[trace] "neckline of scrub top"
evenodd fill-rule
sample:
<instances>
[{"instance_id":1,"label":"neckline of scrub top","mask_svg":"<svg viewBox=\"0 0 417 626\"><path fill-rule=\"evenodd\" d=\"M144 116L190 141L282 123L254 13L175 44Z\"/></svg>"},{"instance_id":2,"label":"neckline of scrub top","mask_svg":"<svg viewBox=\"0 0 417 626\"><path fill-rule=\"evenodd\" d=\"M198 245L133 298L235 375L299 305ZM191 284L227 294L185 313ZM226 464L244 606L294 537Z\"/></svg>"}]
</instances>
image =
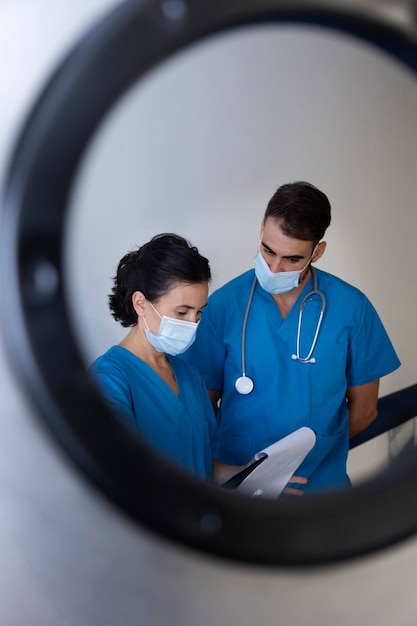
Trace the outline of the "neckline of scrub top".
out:
<instances>
[{"instance_id":1,"label":"neckline of scrub top","mask_svg":"<svg viewBox=\"0 0 417 626\"><path fill-rule=\"evenodd\" d=\"M256 287L255 292L268 303L269 308L274 310L278 316L280 321L280 329L292 323L294 318L298 318L300 305L302 300L307 293L313 289L313 276L311 274L307 282L302 290L285 318L283 317L281 312L271 293L268 292L262 288L258 280ZM316 273L317 275L317 270L315 268Z\"/></svg>"},{"instance_id":2,"label":"neckline of scrub top","mask_svg":"<svg viewBox=\"0 0 417 626\"><path fill-rule=\"evenodd\" d=\"M172 369L173 375L177 384L178 394L176 394L162 378L149 364L132 352L123 346L115 345L110 349L111 351L115 350L121 353L124 357L133 362L139 361L147 371L149 376L160 382L161 388L165 394L173 397L183 404L182 399L182 382L177 368L175 367L177 362L175 357L165 354L166 357Z\"/></svg>"}]
</instances>

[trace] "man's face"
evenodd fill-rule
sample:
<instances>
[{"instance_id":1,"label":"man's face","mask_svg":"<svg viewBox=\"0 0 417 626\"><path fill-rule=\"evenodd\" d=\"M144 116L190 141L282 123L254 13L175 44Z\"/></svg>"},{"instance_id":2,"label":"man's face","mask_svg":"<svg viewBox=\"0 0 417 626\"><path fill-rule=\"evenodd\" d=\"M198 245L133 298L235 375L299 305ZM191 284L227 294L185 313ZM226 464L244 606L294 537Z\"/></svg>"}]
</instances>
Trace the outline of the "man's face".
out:
<instances>
[{"instance_id":1,"label":"man's face","mask_svg":"<svg viewBox=\"0 0 417 626\"><path fill-rule=\"evenodd\" d=\"M297 239L284 234L280 226L280 221L273 218L268 218L261 224L261 239L260 250L262 255L272 272L291 271L303 269L307 265L310 260L315 261L322 256L326 243L321 241L316 247L314 242Z\"/></svg>"}]
</instances>

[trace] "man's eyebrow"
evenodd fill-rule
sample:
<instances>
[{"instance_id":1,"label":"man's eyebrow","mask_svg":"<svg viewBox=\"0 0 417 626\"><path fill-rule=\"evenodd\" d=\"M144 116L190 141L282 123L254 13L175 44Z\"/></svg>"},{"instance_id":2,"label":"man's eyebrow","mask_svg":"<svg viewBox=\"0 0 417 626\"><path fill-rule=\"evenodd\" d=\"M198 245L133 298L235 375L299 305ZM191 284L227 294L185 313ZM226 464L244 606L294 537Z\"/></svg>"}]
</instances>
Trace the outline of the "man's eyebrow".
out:
<instances>
[{"instance_id":1,"label":"man's eyebrow","mask_svg":"<svg viewBox=\"0 0 417 626\"><path fill-rule=\"evenodd\" d=\"M301 260L305 258L305 255L293 254L289 254L291 255L283 255L282 258L285 259L294 259ZM267 245L262 241L263 242L261 242L264 248L269 252L273 254L275 254L277 253L273 250Z\"/></svg>"},{"instance_id":2,"label":"man's eyebrow","mask_svg":"<svg viewBox=\"0 0 417 626\"><path fill-rule=\"evenodd\" d=\"M301 260L305 258L305 256L304 255L292 254L290 255L286 255L282 256L282 258L287 259L294 259Z\"/></svg>"},{"instance_id":3,"label":"man's eyebrow","mask_svg":"<svg viewBox=\"0 0 417 626\"><path fill-rule=\"evenodd\" d=\"M269 252L273 254L276 254L271 248L262 241L262 243L261 241L263 247Z\"/></svg>"}]
</instances>

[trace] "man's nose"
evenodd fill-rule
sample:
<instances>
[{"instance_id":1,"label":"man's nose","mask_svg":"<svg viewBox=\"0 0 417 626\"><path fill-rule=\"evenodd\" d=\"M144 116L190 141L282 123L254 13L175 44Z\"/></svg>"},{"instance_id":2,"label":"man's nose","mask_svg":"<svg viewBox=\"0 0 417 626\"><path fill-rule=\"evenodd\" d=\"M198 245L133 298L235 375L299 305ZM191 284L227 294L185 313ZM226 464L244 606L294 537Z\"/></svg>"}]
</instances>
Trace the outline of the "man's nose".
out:
<instances>
[{"instance_id":1,"label":"man's nose","mask_svg":"<svg viewBox=\"0 0 417 626\"><path fill-rule=\"evenodd\" d=\"M282 271L284 271L282 260L277 258L268 262L269 268L271 272L276 273Z\"/></svg>"}]
</instances>

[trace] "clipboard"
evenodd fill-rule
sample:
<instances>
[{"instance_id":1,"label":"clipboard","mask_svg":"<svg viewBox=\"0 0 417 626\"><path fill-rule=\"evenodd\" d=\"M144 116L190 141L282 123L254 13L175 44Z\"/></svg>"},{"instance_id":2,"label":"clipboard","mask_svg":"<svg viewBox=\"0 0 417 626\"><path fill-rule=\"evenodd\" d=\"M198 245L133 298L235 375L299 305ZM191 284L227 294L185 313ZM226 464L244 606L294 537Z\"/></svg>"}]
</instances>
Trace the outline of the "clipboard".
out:
<instances>
[{"instance_id":1,"label":"clipboard","mask_svg":"<svg viewBox=\"0 0 417 626\"><path fill-rule=\"evenodd\" d=\"M230 489L236 489L242 493L251 497L258 497L274 499L279 496L291 477L314 446L316 441L316 436L313 430L308 427L302 427L268 447L256 453L254 457L255 462L230 478L222 487Z\"/></svg>"}]
</instances>

